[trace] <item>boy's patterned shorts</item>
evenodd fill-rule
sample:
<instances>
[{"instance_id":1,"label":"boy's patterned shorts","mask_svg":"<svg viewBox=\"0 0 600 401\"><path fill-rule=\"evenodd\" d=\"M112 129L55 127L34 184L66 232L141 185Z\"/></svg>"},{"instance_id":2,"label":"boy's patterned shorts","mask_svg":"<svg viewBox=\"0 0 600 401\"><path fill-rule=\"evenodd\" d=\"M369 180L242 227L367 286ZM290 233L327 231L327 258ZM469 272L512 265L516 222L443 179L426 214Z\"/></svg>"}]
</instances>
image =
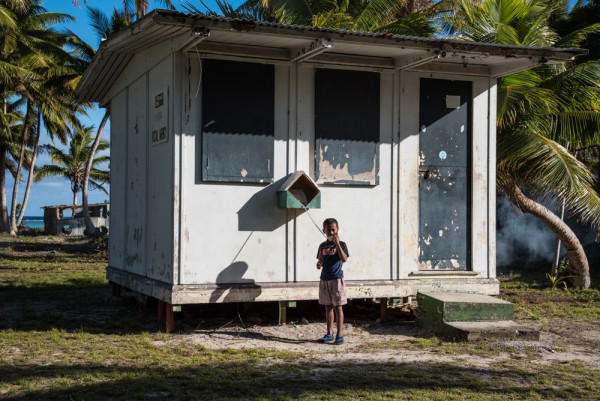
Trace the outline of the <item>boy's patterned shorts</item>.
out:
<instances>
[{"instance_id":1,"label":"boy's patterned shorts","mask_svg":"<svg viewBox=\"0 0 600 401\"><path fill-rule=\"evenodd\" d=\"M319 291L319 303L323 305L330 306L339 306L347 304L347 297L345 284L343 278L339 279L325 280L320 280Z\"/></svg>"}]
</instances>

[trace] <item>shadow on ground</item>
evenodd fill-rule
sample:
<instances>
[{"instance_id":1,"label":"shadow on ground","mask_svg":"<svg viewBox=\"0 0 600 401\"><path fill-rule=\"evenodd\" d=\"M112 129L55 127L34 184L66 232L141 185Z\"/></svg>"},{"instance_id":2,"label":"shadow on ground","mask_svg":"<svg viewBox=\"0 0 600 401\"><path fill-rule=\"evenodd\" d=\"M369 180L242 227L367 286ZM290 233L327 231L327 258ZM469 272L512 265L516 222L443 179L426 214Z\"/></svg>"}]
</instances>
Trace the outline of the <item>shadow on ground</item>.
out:
<instances>
[{"instance_id":1,"label":"shadow on ground","mask_svg":"<svg viewBox=\"0 0 600 401\"><path fill-rule=\"evenodd\" d=\"M0 376L3 383L9 386L23 381L58 380L64 384L55 389L51 388L2 398L8 400L84 400L120 399L217 400L253 399L335 399L340 396L355 399L410 399L419 394L431 397L426 399L458 399L475 395L493 400L500 391L505 399L581 399L582 393L575 385L559 388L553 385L552 378L540 384L537 373L509 367L485 368L476 368L428 362L412 363L372 363L350 362L325 364L309 361L301 361L297 363L263 363L259 360L239 362L232 360L218 363L202 362L192 363L174 368L167 366L109 366L102 364L84 364L40 366L36 365L14 366L0 365ZM86 382L85 377L94 377L96 382Z\"/></svg>"}]
</instances>

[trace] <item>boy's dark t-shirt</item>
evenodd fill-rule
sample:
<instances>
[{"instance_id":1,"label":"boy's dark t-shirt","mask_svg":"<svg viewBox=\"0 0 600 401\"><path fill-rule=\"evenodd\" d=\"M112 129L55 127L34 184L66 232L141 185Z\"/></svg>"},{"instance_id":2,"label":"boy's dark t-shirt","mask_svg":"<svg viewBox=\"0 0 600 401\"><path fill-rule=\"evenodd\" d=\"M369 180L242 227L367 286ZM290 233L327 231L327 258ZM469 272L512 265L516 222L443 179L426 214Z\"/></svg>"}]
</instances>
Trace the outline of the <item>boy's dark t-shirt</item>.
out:
<instances>
[{"instance_id":1,"label":"boy's dark t-shirt","mask_svg":"<svg viewBox=\"0 0 600 401\"><path fill-rule=\"evenodd\" d=\"M343 277L342 267L343 263L340 258L335 242L331 241L327 241L320 244L317 257L321 260L323 267L321 272L320 279L325 280L339 279ZM344 241L340 241L340 245L347 256L350 256L347 247Z\"/></svg>"}]
</instances>

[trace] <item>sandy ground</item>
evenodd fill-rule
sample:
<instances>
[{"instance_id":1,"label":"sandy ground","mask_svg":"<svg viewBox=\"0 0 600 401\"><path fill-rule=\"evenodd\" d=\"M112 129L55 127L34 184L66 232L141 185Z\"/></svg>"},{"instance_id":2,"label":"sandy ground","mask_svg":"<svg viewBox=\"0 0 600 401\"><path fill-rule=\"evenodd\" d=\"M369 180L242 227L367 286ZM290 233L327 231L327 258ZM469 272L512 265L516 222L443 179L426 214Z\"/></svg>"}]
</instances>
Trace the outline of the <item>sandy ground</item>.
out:
<instances>
[{"instance_id":1,"label":"sandy ground","mask_svg":"<svg viewBox=\"0 0 600 401\"><path fill-rule=\"evenodd\" d=\"M412 321L394 322L383 324L378 322L352 323L345 324L344 345L322 344L315 341L325 333L325 323L315 322L304 324L297 323L284 325L255 325L243 324L238 320L220 327L210 328L199 328L186 332L181 332L170 341L190 341L210 349L232 348L236 349L255 348L263 348L301 353L313 360L325 362L366 362L393 363L460 362L473 366L486 366L495 361L510 358L515 351L534 351L536 363L545 363L578 360L593 368L600 368L600 330L596 327L580 322L568 327L558 327L550 331L541 331L540 341L506 341L485 343L484 347L494 348L489 357L468 354L459 347L452 353L441 353L433 348L426 350L406 344L404 348L401 342L413 342L418 338L427 338L432 335L420 329Z\"/></svg>"}]
</instances>

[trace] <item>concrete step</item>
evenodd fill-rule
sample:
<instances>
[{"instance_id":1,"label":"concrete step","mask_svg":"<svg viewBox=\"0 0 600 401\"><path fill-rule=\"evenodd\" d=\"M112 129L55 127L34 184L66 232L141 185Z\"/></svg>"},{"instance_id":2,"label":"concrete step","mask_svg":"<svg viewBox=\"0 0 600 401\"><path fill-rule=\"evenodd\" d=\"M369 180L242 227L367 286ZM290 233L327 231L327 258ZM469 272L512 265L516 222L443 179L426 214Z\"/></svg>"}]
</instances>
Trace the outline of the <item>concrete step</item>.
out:
<instances>
[{"instance_id":1,"label":"concrete step","mask_svg":"<svg viewBox=\"0 0 600 401\"><path fill-rule=\"evenodd\" d=\"M539 339L539 332L517 324L513 321L514 307L512 303L487 295L464 293L453 293L449 292L427 293L418 292L417 297L418 306L417 313L417 321L418 325L443 337L469 341L481 339L496 339L500 340L513 339L520 339L535 340Z\"/></svg>"},{"instance_id":2,"label":"concrete step","mask_svg":"<svg viewBox=\"0 0 600 401\"><path fill-rule=\"evenodd\" d=\"M449 292L429 293L418 292L417 296L417 300L419 307L419 317L429 322L437 322L437 323L458 321L462 322L475 321L505 321L513 319L514 311L514 306L512 303L487 295L467 293L453 293Z\"/></svg>"},{"instance_id":3,"label":"concrete step","mask_svg":"<svg viewBox=\"0 0 600 401\"><path fill-rule=\"evenodd\" d=\"M539 331L518 324L513 321L490 321L488 322L446 322L439 334L449 338L465 341L488 340L508 340L512 339L529 340L538 341L540 336Z\"/></svg>"}]
</instances>

